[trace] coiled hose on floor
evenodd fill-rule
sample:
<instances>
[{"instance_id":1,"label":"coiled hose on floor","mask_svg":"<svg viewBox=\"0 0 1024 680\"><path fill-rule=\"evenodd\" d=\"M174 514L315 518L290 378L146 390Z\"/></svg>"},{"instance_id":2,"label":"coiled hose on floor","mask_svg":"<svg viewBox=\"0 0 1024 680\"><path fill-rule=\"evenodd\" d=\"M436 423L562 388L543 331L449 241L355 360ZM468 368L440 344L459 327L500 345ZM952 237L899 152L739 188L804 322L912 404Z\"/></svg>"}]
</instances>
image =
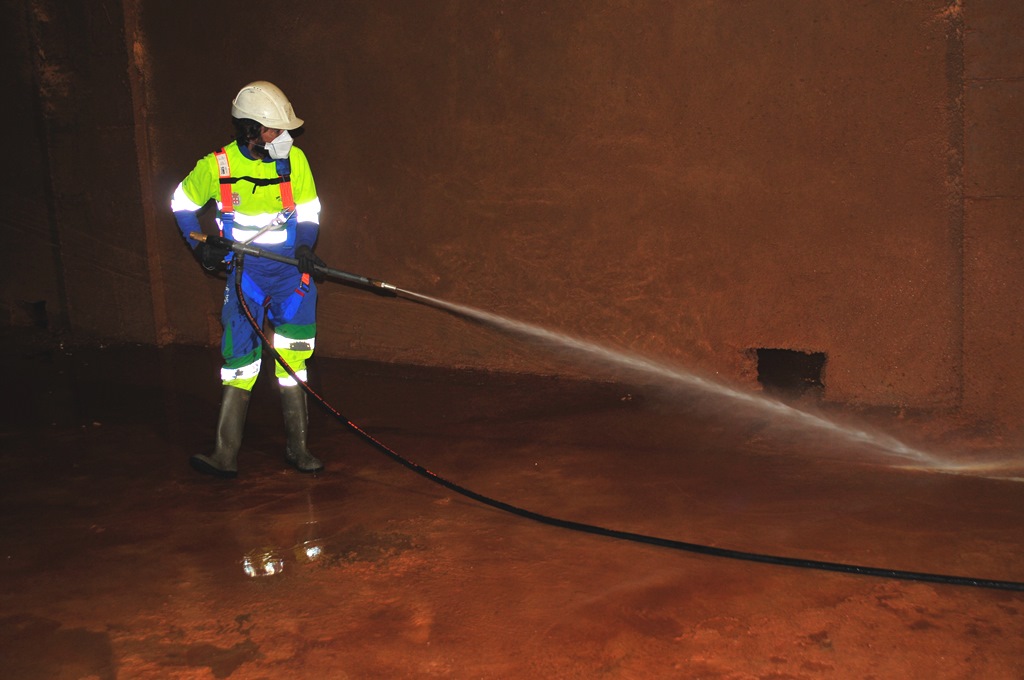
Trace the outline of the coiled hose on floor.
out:
<instances>
[{"instance_id":1,"label":"coiled hose on floor","mask_svg":"<svg viewBox=\"0 0 1024 680\"><path fill-rule=\"evenodd\" d=\"M234 279L237 298L246 317L268 350L310 397L350 430L391 459L419 475L456 493L502 511L544 524L574 531L704 555L784 566L892 579L1024 592L1024 583L922 572L908 571L780 556L727 549L607 528L554 517L534 512L487 496L461 486L402 456L351 421L310 387L308 383L300 379L275 348L255 319L245 300L241 287L244 253L235 252Z\"/></svg>"}]
</instances>

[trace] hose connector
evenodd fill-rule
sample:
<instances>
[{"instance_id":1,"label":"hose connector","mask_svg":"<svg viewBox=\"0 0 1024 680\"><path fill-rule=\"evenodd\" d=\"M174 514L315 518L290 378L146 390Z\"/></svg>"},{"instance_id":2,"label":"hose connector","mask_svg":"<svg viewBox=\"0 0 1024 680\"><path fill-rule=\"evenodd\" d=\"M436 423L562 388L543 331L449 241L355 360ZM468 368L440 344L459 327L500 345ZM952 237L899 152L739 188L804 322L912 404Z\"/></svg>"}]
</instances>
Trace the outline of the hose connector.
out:
<instances>
[{"instance_id":1,"label":"hose connector","mask_svg":"<svg viewBox=\"0 0 1024 680\"><path fill-rule=\"evenodd\" d=\"M397 287L391 284L381 281L372 279L368 279L369 285L373 288L372 292L382 296L395 297L397 296Z\"/></svg>"}]
</instances>

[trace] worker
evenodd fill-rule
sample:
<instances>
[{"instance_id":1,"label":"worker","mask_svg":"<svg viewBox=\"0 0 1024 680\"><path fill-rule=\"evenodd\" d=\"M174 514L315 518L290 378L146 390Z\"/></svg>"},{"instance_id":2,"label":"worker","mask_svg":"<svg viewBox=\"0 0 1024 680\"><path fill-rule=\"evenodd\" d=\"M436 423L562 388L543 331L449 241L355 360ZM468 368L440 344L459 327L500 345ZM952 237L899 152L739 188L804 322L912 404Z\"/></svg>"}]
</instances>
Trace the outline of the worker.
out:
<instances>
[{"instance_id":1,"label":"worker","mask_svg":"<svg viewBox=\"0 0 1024 680\"><path fill-rule=\"evenodd\" d=\"M201 159L174 191L171 207L179 229L204 269L211 272L234 267L234 254L222 247L194 240L189 234L201 231L197 212L212 199L217 204L217 222L222 236L296 260L298 265L250 256L242 267L241 286L245 302L262 330L265 316L273 328L273 346L302 382L308 378L306 364L315 347L317 287L313 276L315 267L325 265L313 252L319 231L320 204L307 158L290 135L304 124L283 92L271 82L256 81L243 86L232 101L231 114L235 132L235 140ZM261 368L261 339L243 313L230 275L223 297L221 350L224 361L220 376L223 387L213 453L192 455L191 466L202 473L228 478L237 476L237 460L251 394ZM285 368L275 361L286 434L285 460L301 472L318 473L324 466L307 448L308 419L306 393Z\"/></svg>"}]
</instances>

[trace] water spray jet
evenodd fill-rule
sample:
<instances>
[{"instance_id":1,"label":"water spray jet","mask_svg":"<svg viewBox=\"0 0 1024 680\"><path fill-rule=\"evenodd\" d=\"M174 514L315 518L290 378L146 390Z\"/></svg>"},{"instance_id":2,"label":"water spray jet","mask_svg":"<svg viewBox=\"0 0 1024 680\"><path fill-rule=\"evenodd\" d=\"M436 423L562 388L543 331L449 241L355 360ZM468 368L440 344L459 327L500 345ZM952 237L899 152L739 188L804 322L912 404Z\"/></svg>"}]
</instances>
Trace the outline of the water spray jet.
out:
<instances>
[{"instance_id":1,"label":"water spray jet","mask_svg":"<svg viewBox=\"0 0 1024 680\"><path fill-rule=\"evenodd\" d=\"M862 429L845 426L820 416L795 408L777 400L744 391L644 357L607 347L566 334L523 322L517 321L468 306L452 303L409 291L400 291L404 296L413 301L447 311L457 316L473 319L510 332L572 349L637 372L649 375L661 380L684 385L754 407L759 410L795 421L807 426L835 433L855 442L874 446L888 453L916 464L931 467L939 465L939 461L932 456L909 446L887 435L874 434Z\"/></svg>"},{"instance_id":2,"label":"water spray jet","mask_svg":"<svg viewBox=\"0 0 1024 680\"><path fill-rule=\"evenodd\" d=\"M619 530L559 518L539 513L484 495L455 483L402 456L351 421L314 391L312 387L299 376L272 344L252 314L242 290L242 271L245 253L240 253L234 272L234 283L240 307L253 329L273 357L313 400L366 442L396 462L428 480L485 505L543 524L573 531L704 555L806 569L836 572L892 579L1014 591L1024 591L1024 582L991 579L936 573L899 570L838 562L831 562L729 549ZM346 275L358 285L377 287L394 297L400 293L426 303L450 305L439 300L416 294L385 284L374 286L369 278Z\"/></svg>"},{"instance_id":3,"label":"water spray jet","mask_svg":"<svg viewBox=\"0 0 1024 680\"><path fill-rule=\"evenodd\" d=\"M682 385L749 406L764 413L841 437L849 442L871 447L903 461L898 467L906 469L957 474L970 474L985 471L991 473L1007 467L1003 463L955 463L914 448L889 435L839 423L829 418L796 408L776 399L742 390L657 361L535 325L519 321L469 306L450 302L395 286L384 281L318 265L314 269L322 276L387 297L398 297L433 308L507 332L569 349L671 384ZM297 260L249 244L193 231L190 235L195 240L239 253L297 265ZM1022 481L1021 477L991 476L996 479Z\"/></svg>"}]
</instances>

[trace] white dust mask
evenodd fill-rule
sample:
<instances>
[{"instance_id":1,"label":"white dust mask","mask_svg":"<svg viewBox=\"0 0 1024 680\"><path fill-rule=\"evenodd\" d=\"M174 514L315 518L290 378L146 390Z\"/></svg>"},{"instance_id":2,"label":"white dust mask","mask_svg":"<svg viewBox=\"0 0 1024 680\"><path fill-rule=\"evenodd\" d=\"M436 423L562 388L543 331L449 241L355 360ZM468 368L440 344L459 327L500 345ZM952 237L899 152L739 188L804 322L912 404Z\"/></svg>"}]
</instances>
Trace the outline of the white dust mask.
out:
<instances>
[{"instance_id":1,"label":"white dust mask","mask_svg":"<svg viewBox=\"0 0 1024 680\"><path fill-rule=\"evenodd\" d=\"M293 143L293 139L287 130L283 130L281 134L272 141L266 144L265 148L271 159L283 159L287 158Z\"/></svg>"}]
</instances>

